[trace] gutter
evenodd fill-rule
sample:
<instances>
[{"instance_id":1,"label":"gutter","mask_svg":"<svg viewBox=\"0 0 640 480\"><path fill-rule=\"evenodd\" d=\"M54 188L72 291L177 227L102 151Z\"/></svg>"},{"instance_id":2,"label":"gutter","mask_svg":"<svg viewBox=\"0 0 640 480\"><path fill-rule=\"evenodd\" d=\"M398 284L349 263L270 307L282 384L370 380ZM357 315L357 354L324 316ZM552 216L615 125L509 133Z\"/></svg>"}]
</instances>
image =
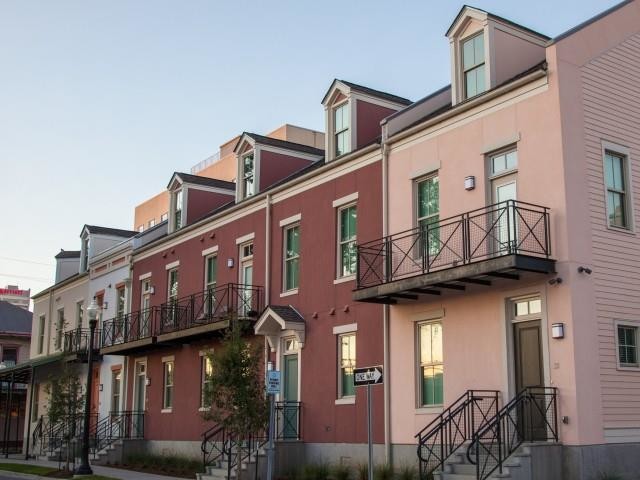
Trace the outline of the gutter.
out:
<instances>
[{"instance_id":1,"label":"gutter","mask_svg":"<svg viewBox=\"0 0 640 480\"><path fill-rule=\"evenodd\" d=\"M464 102L458 104L451 109L443 113L407 129L399 132L386 139L385 143L392 144L404 139L420 131L437 124L447 119L454 117L479 105L483 104L492 99L496 98L516 89L533 81L547 76L547 66L543 65L537 70L503 86L487 92L484 94Z\"/></svg>"},{"instance_id":2,"label":"gutter","mask_svg":"<svg viewBox=\"0 0 640 480\"><path fill-rule=\"evenodd\" d=\"M384 437L385 449L385 460L388 465L393 465L391 442L391 397L390 378L389 319L390 307L386 303L383 307L383 370L387 380L383 382ZM388 129L388 125L384 124L382 127L381 151L382 155L382 201L383 219L382 223L383 237L386 237L388 233L388 164L390 148L387 142Z\"/></svg>"}]
</instances>

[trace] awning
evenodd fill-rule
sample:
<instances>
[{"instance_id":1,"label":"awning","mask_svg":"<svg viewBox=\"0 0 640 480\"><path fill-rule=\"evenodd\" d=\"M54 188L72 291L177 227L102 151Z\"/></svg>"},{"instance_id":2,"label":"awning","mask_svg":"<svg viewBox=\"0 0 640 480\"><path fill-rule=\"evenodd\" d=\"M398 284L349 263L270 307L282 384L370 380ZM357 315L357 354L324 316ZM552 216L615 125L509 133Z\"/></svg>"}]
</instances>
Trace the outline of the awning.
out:
<instances>
[{"instance_id":1,"label":"awning","mask_svg":"<svg viewBox=\"0 0 640 480\"><path fill-rule=\"evenodd\" d=\"M257 335L261 335L266 337L272 352L275 352L280 338L284 332L289 332L294 335L301 348L304 347L306 326L304 319L293 306L269 305L263 312L256 323L254 330Z\"/></svg>"},{"instance_id":2,"label":"awning","mask_svg":"<svg viewBox=\"0 0 640 480\"><path fill-rule=\"evenodd\" d=\"M49 355L41 357L37 357L26 362L21 363L14 366L0 369L0 381L5 382L12 381L16 383L29 383L34 369L38 367L59 361L64 357L64 353L56 353L58 354Z\"/></svg>"}]
</instances>

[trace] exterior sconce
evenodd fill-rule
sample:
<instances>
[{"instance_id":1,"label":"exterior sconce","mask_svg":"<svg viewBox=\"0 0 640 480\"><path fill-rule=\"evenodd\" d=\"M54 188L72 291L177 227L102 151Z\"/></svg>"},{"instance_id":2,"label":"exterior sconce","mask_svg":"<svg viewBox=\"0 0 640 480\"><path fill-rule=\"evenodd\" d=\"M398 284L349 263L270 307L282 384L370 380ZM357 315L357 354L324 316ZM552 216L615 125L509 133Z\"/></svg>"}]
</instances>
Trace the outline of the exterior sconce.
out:
<instances>
[{"instance_id":1,"label":"exterior sconce","mask_svg":"<svg viewBox=\"0 0 640 480\"><path fill-rule=\"evenodd\" d=\"M466 176L464 182L464 186L465 190L469 191L475 189L475 176Z\"/></svg>"},{"instance_id":2,"label":"exterior sconce","mask_svg":"<svg viewBox=\"0 0 640 480\"><path fill-rule=\"evenodd\" d=\"M155 287L153 286L152 285L149 289L149 293L153 295L154 293L155 295Z\"/></svg>"},{"instance_id":3,"label":"exterior sconce","mask_svg":"<svg viewBox=\"0 0 640 480\"><path fill-rule=\"evenodd\" d=\"M552 325L552 338L557 339L563 339L564 337L564 323L555 323L553 324Z\"/></svg>"},{"instance_id":4,"label":"exterior sconce","mask_svg":"<svg viewBox=\"0 0 640 480\"><path fill-rule=\"evenodd\" d=\"M233 268L234 264L234 259L232 258L228 258L227 260L227 264L228 268Z\"/></svg>"},{"instance_id":5,"label":"exterior sconce","mask_svg":"<svg viewBox=\"0 0 640 480\"><path fill-rule=\"evenodd\" d=\"M99 391L101 391L102 393L103 389L103 384L99 384Z\"/></svg>"},{"instance_id":6,"label":"exterior sconce","mask_svg":"<svg viewBox=\"0 0 640 480\"><path fill-rule=\"evenodd\" d=\"M150 386L151 384L151 379L148 377L146 377L145 382L145 386Z\"/></svg>"},{"instance_id":7,"label":"exterior sconce","mask_svg":"<svg viewBox=\"0 0 640 480\"><path fill-rule=\"evenodd\" d=\"M109 302L108 301L104 301L102 305L102 309L106 310L107 308L108 310L108 306Z\"/></svg>"}]
</instances>

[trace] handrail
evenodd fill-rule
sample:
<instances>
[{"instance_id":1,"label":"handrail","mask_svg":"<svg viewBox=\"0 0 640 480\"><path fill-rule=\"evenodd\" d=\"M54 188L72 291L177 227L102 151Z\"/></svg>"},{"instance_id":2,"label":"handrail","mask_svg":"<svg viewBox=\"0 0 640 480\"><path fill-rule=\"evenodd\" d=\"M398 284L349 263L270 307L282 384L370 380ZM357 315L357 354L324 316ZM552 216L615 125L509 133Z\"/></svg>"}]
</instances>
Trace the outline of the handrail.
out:
<instances>
[{"instance_id":1,"label":"handrail","mask_svg":"<svg viewBox=\"0 0 640 480\"><path fill-rule=\"evenodd\" d=\"M418 439L417 451L419 460L420 478L425 478L434 471L442 467L446 459L450 457L459 447L472 438L474 432L483 427L489 419L493 417L498 410L499 392L494 390L467 390L437 417L414 436Z\"/></svg>"},{"instance_id":2,"label":"handrail","mask_svg":"<svg viewBox=\"0 0 640 480\"><path fill-rule=\"evenodd\" d=\"M112 411L104 418L98 422L91 428L90 433L92 452L95 454L120 439L144 438L144 411Z\"/></svg>"},{"instance_id":3,"label":"handrail","mask_svg":"<svg viewBox=\"0 0 640 480\"><path fill-rule=\"evenodd\" d=\"M491 418L484 426L474 433L473 438L467 449L467 457L471 463L476 465L476 480L485 480L497 470L502 473L505 460L526 441L558 441L557 408L557 387L527 387L520 392Z\"/></svg>"},{"instance_id":4,"label":"handrail","mask_svg":"<svg viewBox=\"0 0 640 480\"><path fill-rule=\"evenodd\" d=\"M266 431L255 432L248 435L241 435L231 431L221 425L216 424L201 434L202 440L201 447L201 451L203 455L203 472L210 465L225 462L227 471L227 478L231 478L232 472L236 469L247 459L253 455L257 455L258 450L267 442L268 435Z\"/></svg>"},{"instance_id":5,"label":"handrail","mask_svg":"<svg viewBox=\"0 0 640 480\"><path fill-rule=\"evenodd\" d=\"M550 241L549 208L515 200L507 200L400 232L357 245L357 288L365 288L435 271L490 259L500 255L517 254L548 258L551 254Z\"/></svg>"}]
</instances>

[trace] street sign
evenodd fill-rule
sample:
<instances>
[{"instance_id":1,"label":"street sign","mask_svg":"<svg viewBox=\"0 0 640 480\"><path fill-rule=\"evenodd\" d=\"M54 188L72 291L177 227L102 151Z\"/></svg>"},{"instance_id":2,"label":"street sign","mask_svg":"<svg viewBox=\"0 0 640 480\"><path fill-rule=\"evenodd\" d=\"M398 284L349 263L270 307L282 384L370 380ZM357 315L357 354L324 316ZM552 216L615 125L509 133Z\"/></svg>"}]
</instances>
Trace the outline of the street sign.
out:
<instances>
[{"instance_id":1,"label":"street sign","mask_svg":"<svg viewBox=\"0 0 640 480\"><path fill-rule=\"evenodd\" d=\"M354 384L356 387L361 386L383 384L383 366L372 366L368 367L356 368L354 370Z\"/></svg>"},{"instance_id":2,"label":"street sign","mask_svg":"<svg viewBox=\"0 0 640 480\"><path fill-rule=\"evenodd\" d=\"M281 386L281 380L280 371L275 370L267 371L267 394L279 394Z\"/></svg>"}]
</instances>

